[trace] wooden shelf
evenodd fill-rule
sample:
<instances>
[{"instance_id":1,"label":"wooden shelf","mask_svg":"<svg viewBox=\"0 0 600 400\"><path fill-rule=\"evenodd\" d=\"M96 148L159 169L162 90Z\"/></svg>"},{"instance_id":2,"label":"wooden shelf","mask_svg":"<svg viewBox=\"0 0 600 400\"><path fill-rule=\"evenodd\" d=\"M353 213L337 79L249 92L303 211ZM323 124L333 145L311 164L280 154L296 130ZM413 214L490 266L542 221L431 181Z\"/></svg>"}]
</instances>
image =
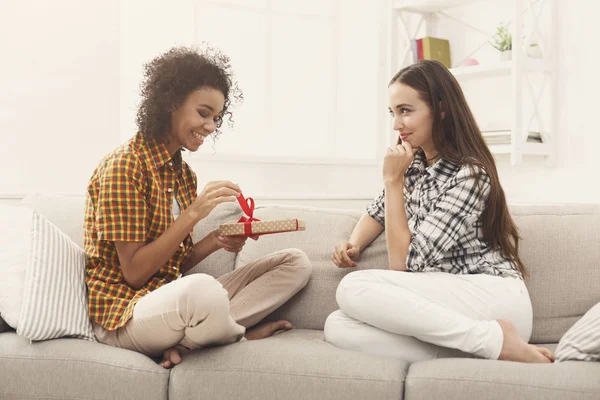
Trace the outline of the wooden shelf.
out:
<instances>
[{"instance_id":1,"label":"wooden shelf","mask_svg":"<svg viewBox=\"0 0 600 400\"><path fill-rule=\"evenodd\" d=\"M408 11L418 13L434 13L479 2L483 0L394 0L393 7L396 10Z\"/></svg>"},{"instance_id":2,"label":"wooden shelf","mask_svg":"<svg viewBox=\"0 0 600 400\"><path fill-rule=\"evenodd\" d=\"M556 4L559 0L541 0L545 6L547 2L552 9L552 21L549 27L548 47L543 49L545 58L533 58L519 47L513 49L513 60L501 61L500 53L491 53L489 58L482 61L481 65L450 68L450 71L461 84L466 81L474 81L478 85L487 81L495 85L505 85L510 88L512 112L506 118L512 121L510 126L522 127L526 130L531 128L531 120L526 128L524 123L534 116L544 119L543 123L538 121L546 132L545 143L503 140L493 140L494 144L487 144L493 154L507 154L511 156L511 165L519 165L522 161L522 156L547 156L548 166L555 162L557 150L556 140L558 97L557 59L558 51L556 31L551 28L558 25ZM449 10L464 7L481 3L485 0L392 0L390 13L390 44L392 51L389 60L390 71L394 72L414 61L409 57L414 50L409 42L421 36L433 36L433 28L438 19L433 15L438 13L442 14ZM524 13L532 6L528 0L514 0L511 33L514 37L521 37L532 26L537 30L541 16L533 12L534 21L525 21ZM547 104L546 100L535 96L536 92L540 93L545 89L547 84L551 93L550 112L541 114ZM524 111L524 102L531 98L535 102L533 111ZM467 29L473 29L482 32L469 22L454 18ZM531 75L543 75L544 80L524 81ZM402 54L399 44L403 31L406 40ZM526 83L534 87L528 94ZM492 96L489 100L492 108L494 99ZM442 33L436 33L440 37L444 37Z\"/></svg>"}]
</instances>

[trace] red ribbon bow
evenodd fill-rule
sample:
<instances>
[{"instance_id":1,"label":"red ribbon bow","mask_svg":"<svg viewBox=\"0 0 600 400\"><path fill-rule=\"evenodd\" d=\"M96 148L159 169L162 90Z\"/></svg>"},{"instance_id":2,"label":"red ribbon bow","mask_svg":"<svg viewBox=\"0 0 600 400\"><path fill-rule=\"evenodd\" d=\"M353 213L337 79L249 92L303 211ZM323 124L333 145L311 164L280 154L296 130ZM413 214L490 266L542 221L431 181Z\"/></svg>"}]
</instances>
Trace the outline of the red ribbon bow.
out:
<instances>
[{"instance_id":1,"label":"red ribbon bow","mask_svg":"<svg viewBox=\"0 0 600 400\"><path fill-rule=\"evenodd\" d=\"M238 223L244 223L244 227L245 235L249 236L252 235L252 230L251 223L254 221L261 221L258 219L253 217L254 207L255 209L255 204L253 198L249 197L250 198L245 199L241 192L237 199L243 211L248 217L242 216L238 221Z\"/></svg>"}]
</instances>

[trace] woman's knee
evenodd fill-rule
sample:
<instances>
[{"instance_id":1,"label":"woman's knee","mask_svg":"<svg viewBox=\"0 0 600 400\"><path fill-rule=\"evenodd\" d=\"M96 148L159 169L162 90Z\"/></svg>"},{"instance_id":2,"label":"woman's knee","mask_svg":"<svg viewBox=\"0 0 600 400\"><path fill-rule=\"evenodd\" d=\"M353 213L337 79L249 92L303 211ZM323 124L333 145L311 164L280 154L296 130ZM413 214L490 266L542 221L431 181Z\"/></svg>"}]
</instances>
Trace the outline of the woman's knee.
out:
<instances>
[{"instance_id":1,"label":"woman's knee","mask_svg":"<svg viewBox=\"0 0 600 400\"><path fill-rule=\"evenodd\" d=\"M340 282L336 291L336 299L339 307L343 310L353 307L360 292L365 290L365 284L371 282L377 282L376 278L367 270L360 271L355 271L344 276Z\"/></svg>"},{"instance_id":2,"label":"woman's knee","mask_svg":"<svg viewBox=\"0 0 600 400\"><path fill-rule=\"evenodd\" d=\"M195 274L191 274L183 278L177 294L180 300L188 304L199 304L213 308L219 308L228 307L229 303L228 292L223 287L221 283L213 277L206 274L199 273Z\"/></svg>"},{"instance_id":3,"label":"woman's knee","mask_svg":"<svg viewBox=\"0 0 600 400\"><path fill-rule=\"evenodd\" d=\"M195 273L186 276L182 278L178 282L181 286L179 291L185 292L198 293L199 290L206 289L223 288L220 282L210 275L202 273Z\"/></svg>"},{"instance_id":4,"label":"woman's knee","mask_svg":"<svg viewBox=\"0 0 600 400\"><path fill-rule=\"evenodd\" d=\"M290 248L288 249L282 250L286 255L284 260L284 264L289 265L295 275L296 275L298 283L303 287L306 285L312 274L313 269L312 264L306 254L302 250L295 248Z\"/></svg>"},{"instance_id":5,"label":"woman's knee","mask_svg":"<svg viewBox=\"0 0 600 400\"><path fill-rule=\"evenodd\" d=\"M324 337L325 341L331 344L344 349L353 349L357 346L354 342L354 336L352 331L356 321L352 321L343 311L337 310L330 314L325 321L324 332Z\"/></svg>"},{"instance_id":6,"label":"woman's knee","mask_svg":"<svg viewBox=\"0 0 600 400\"><path fill-rule=\"evenodd\" d=\"M325 322L324 329L324 337L327 342L337 345L342 338L343 330L344 330L343 323L343 313L340 309L331 313L327 318Z\"/></svg>"}]
</instances>

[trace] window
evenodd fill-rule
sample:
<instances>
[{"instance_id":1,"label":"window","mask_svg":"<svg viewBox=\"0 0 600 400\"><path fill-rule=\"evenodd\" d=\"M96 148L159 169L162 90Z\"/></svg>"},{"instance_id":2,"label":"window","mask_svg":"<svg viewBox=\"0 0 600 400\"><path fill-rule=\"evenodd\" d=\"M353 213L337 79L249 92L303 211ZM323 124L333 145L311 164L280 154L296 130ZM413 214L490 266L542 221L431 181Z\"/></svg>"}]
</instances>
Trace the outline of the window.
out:
<instances>
[{"instance_id":1,"label":"window","mask_svg":"<svg viewBox=\"0 0 600 400\"><path fill-rule=\"evenodd\" d=\"M191 158L220 157L251 160L316 160L339 163L374 161L387 136L387 127L380 124L385 120L385 105L381 101L387 78L379 72L385 70L385 58L381 45L385 32L381 32L382 7L386 3L367 0L229 0L210 1L178 0L173 3L130 1L121 8L121 36L125 35L121 49L122 100L124 108L123 137L130 137L135 130L135 109L138 101L137 92L143 63L175 44L191 45L206 41L218 47L230 56L239 85L244 93L244 102L234 113L234 125L231 129L225 121L215 146L209 141Z\"/></svg>"}]
</instances>

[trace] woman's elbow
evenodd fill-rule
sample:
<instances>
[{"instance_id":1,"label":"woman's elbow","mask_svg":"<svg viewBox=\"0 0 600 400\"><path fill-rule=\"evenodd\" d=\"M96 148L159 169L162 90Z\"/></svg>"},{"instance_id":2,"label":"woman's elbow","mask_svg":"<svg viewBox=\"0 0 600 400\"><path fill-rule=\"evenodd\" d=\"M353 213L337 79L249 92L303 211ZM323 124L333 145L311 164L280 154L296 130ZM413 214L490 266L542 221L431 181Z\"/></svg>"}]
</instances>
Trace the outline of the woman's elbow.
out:
<instances>
[{"instance_id":1,"label":"woman's elbow","mask_svg":"<svg viewBox=\"0 0 600 400\"><path fill-rule=\"evenodd\" d=\"M407 271L407 268L405 264L403 263L390 263L389 268L390 270L397 271Z\"/></svg>"},{"instance_id":2,"label":"woman's elbow","mask_svg":"<svg viewBox=\"0 0 600 400\"><path fill-rule=\"evenodd\" d=\"M139 276L137 276L126 269L122 267L121 270L123 278L128 285L129 286L136 290L138 290L142 288L146 282Z\"/></svg>"}]
</instances>

